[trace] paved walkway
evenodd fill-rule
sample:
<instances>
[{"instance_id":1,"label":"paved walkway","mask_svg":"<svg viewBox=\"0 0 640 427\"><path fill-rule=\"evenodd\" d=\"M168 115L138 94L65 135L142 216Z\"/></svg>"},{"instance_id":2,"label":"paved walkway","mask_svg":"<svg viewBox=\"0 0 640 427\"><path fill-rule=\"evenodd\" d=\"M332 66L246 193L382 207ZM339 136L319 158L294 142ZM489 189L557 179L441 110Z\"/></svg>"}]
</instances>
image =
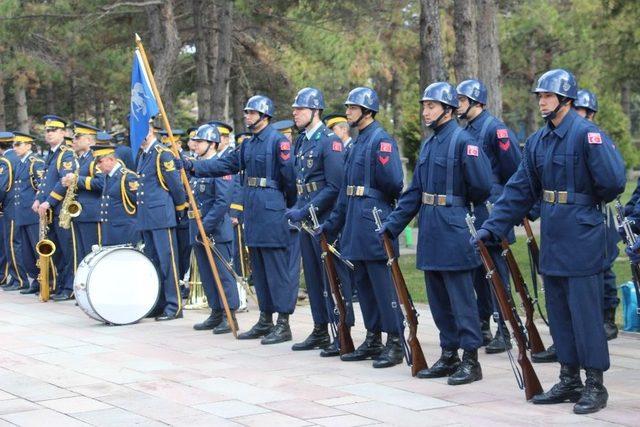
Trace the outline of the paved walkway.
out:
<instances>
[{"instance_id":1,"label":"paved walkway","mask_svg":"<svg viewBox=\"0 0 640 427\"><path fill-rule=\"evenodd\" d=\"M506 355L480 356L485 380L467 386L451 387L443 380L420 380L412 378L406 365L383 370L372 370L370 361L347 363L318 357L317 352L290 352L290 343L264 347L255 341L235 341L231 335L214 336L209 332L196 332L190 327L206 315L205 311L188 311L184 319L160 323L149 320L131 326L111 327L100 324L85 316L73 302L39 304L33 297L0 291L0 425L51 426L97 425L276 426L324 425L329 426L384 425L416 426L435 425L522 425L527 424L638 425L640 410L640 339L625 335L610 345L613 366L605 378L611 397L607 409L591 416L573 416L570 404L541 407L525 402L523 392L517 389ZM439 354L435 329L426 307L420 307L421 316L420 339L429 362L433 363ZM294 338L301 339L311 330L309 307L300 307L293 317ZM553 365L535 365L545 389L555 382L557 367ZM256 318L256 310L238 316L241 327L247 329ZM360 326L353 331L356 345L361 342L365 330Z\"/></svg>"}]
</instances>

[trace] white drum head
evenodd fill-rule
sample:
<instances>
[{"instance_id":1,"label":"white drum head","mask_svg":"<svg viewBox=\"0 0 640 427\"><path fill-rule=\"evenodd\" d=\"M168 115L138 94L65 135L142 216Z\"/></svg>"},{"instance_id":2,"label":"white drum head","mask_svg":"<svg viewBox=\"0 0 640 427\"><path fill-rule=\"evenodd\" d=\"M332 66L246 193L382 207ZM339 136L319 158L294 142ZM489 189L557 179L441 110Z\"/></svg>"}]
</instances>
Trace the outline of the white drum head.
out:
<instances>
[{"instance_id":1,"label":"white drum head","mask_svg":"<svg viewBox=\"0 0 640 427\"><path fill-rule=\"evenodd\" d=\"M155 268L151 261L143 254L131 248L119 248L111 251L101 258L97 262L92 268L87 279L87 291L89 303L98 315L110 323L122 325L136 322L144 317L154 308L159 296L159 279Z\"/></svg>"}]
</instances>

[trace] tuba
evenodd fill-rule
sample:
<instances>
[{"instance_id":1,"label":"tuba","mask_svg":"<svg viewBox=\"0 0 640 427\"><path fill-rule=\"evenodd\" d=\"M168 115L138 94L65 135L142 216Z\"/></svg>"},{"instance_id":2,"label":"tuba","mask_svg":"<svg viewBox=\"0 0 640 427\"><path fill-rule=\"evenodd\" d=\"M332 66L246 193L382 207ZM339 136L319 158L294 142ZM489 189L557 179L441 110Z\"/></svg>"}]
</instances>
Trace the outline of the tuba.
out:
<instances>
[{"instance_id":1,"label":"tuba","mask_svg":"<svg viewBox=\"0 0 640 427\"><path fill-rule=\"evenodd\" d=\"M81 204L75 200L77 187L78 174L73 174L72 180L65 194L62 204L59 216L59 225L61 228L68 229L71 227L71 219L79 216L82 210Z\"/></svg>"},{"instance_id":2,"label":"tuba","mask_svg":"<svg viewBox=\"0 0 640 427\"><path fill-rule=\"evenodd\" d=\"M48 301L50 293L50 286L49 282L51 259L56 250L56 247L53 241L47 239L48 224L51 222L50 217L52 211L48 211L45 213L40 215L39 224L39 240L35 247L35 249L39 257L37 263L40 270L38 280L40 287L40 301L44 302Z\"/></svg>"}]
</instances>

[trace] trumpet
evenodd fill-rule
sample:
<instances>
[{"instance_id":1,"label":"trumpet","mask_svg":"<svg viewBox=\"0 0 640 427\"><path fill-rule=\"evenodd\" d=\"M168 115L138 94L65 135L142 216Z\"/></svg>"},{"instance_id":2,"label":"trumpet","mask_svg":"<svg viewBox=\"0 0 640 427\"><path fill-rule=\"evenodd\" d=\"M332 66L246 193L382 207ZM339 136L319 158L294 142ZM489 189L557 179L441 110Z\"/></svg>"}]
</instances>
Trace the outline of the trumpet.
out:
<instances>
[{"instance_id":1,"label":"trumpet","mask_svg":"<svg viewBox=\"0 0 640 427\"><path fill-rule=\"evenodd\" d=\"M69 229L71 225L71 219L79 216L82 211L82 206L79 202L75 200L76 196L78 174L73 174L71 182L67 189L61 208L59 218L59 226L65 229Z\"/></svg>"},{"instance_id":2,"label":"trumpet","mask_svg":"<svg viewBox=\"0 0 640 427\"><path fill-rule=\"evenodd\" d=\"M48 224L51 222L50 217L51 211L48 211L40 215L39 224L39 240L35 247L36 252L39 256L37 263L40 270L38 278L38 281L40 285L40 301L44 302L48 301L50 294L49 278L51 258L56 250L55 243L47 238Z\"/></svg>"}]
</instances>

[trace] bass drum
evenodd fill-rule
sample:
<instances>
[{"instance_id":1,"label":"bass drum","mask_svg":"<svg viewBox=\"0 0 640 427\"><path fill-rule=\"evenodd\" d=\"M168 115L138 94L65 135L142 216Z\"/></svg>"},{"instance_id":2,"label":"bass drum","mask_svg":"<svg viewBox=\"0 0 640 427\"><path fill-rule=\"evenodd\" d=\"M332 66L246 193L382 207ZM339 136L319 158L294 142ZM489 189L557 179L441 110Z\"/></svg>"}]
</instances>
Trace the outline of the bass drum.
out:
<instances>
[{"instance_id":1,"label":"bass drum","mask_svg":"<svg viewBox=\"0 0 640 427\"><path fill-rule=\"evenodd\" d=\"M74 292L78 305L89 317L107 324L122 325L134 323L147 316L155 306L160 294L160 284L158 274L153 264L144 254L130 246L120 246L100 247L94 246L94 250L83 259L77 269L74 281Z\"/></svg>"}]
</instances>

